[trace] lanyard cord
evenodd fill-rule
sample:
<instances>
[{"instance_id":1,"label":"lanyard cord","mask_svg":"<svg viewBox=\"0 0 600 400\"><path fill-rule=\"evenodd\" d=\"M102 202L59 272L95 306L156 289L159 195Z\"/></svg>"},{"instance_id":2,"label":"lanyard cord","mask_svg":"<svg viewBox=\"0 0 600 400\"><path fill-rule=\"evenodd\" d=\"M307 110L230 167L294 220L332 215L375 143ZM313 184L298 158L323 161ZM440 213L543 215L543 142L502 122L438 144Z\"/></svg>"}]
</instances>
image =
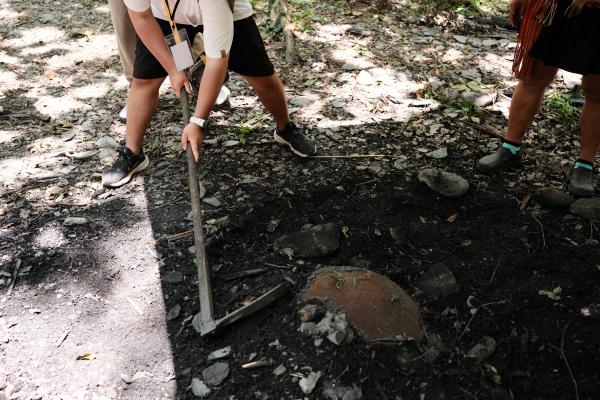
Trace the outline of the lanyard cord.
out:
<instances>
[{"instance_id":1,"label":"lanyard cord","mask_svg":"<svg viewBox=\"0 0 600 400\"><path fill-rule=\"evenodd\" d=\"M173 11L172 13L168 3L167 0L163 0L163 4L168 17L170 26L176 43L177 44L181 42L181 38L180 38L176 23L174 21L175 13L180 2L180 0L177 0L174 7Z\"/></svg>"}]
</instances>

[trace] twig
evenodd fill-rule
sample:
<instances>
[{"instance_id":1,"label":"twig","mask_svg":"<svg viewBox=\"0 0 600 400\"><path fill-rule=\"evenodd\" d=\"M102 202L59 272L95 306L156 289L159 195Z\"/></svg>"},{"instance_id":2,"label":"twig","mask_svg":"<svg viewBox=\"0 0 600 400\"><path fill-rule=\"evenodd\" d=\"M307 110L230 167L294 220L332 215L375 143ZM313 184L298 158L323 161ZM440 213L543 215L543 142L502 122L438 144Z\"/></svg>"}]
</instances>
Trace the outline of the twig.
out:
<instances>
[{"instance_id":1,"label":"twig","mask_svg":"<svg viewBox=\"0 0 600 400\"><path fill-rule=\"evenodd\" d=\"M269 358L270 359L264 359L252 362L247 363L242 365L242 369L247 369L263 367L272 366L273 364L273 360Z\"/></svg>"},{"instance_id":2,"label":"twig","mask_svg":"<svg viewBox=\"0 0 600 400\"><path fill-rule=\"evenodd\" d=\"M293 267L287 266L283 266L270 263L267 262L263 262L263 264L267 266L276 268L281 269L288 270L292 268Z\"/></svg>"},{"instance_id":3,"label":"twig","mask_svg":"<svg viewBox=\"0 0 600 400\"><path fill-rule=\"evenodd\" d=\"M161 208L175 204L181 201L187 194L188 193L184 192L171 201L169 202L164 203L155 207L148 209L148 211L154 211Z\"/></svg>"},{"instance_id":4,"label":"twig","mask_svg":"<svg viewBox=\"0 0 600 400\"><path fill-rule=\"evenodd\" d=\"M542 224L539 220L535 215L536 214L531 213L532 216L535 221L539 224L541 231L542 238L543 240L542 251L544 251L546 247L546 241L545 237L544 228Z\"/></svg>"},{"instance_id":5,"label":"twig","mask_svg":"<svg viewBox=\"0 0 600 400\"><path fill-rule=\"evenodd\" d=\"M11 294L14 286L20 269L21 263L22 262L20 258L19 258L16 263L15 269L14 270L12 279L8 289L6 297L7 296L8 298Z\"/></svg>"},{"instance_id":6,"label":"twig","mask_svg":"<svg viewBox=\"0 0 600 400\"><path fill-rule=\"evenodd\" d=\"M499 267L501 262L502 262L503 256L500 256L498 263L497 263L490 280L490 284L492 284L498 268Z\"/></svg>"},{"instance_id":7,"label":"twig","mask_svg":"<svg viewBox=\"0 0 600 400\"><path fill-rule=\"evenodd\" d=\"M492 302L483 304L478 307L474 309L472 316L465 327L463 331L456 340L458 341L462 339L463 335L464 336L473 320L478 313L481 309L491 305L495 305L502 304L506 303L506 300L502 300L504 301Z\"/></svg>"},{"instance_id":8,"label":"twig","mask_svg":"<svg viewBox=\"0 0 600 400\"><path fill-rule=\"evenodd\" d=\"M564 349L564 345L566 332L571 322L570 320L564 327L562 332L560 348L558 350L560 353L561 357L565 363L575 390L575 399L578 400L580 399L579 394L578 384L574 376L571 368L566 356Z\"/></svg>"},{"instance_id":9,"label":"twig","mask_svg":"<svg viewBox=\"0 0 600 400\"><path fill-rule=\"evenodd\" d=\"M126 297L127 300L137 312L141 315L143 315L143 312L135 302L129 297Z\"/></svg>"},{"instance_id":10,"label":"twig","mask_svg":"<svg viewBox=\"0 0 600 400\"><path fill-rule=\"evenodd\" d=\"M66 339L70 332L71 332L72 328L68 328L61 336L56 342L55 345L56 347L60 347L61 345Z\"/></svg>"},{"instance_id":11,"label":"twig","mask_svg":"<svg viewBox=\"0 0 600 400\"><path fill-rule=\"evenodd\" d=\"M350 155L328 155L314 156L310 156L307 158L318 159L351 159L372 158L382 158L386 156L382 154L372 154L374 155L366 154L352 154Z\"/></svg>"},{"instance_id":12,"label":"twig","mask_svg":"<svg viewBox=\"0 0 600 400\"><path fill-rule=\"evenodd\" d=\"M486 124L482 124L478 126L482 129L482 130L490 135L499 139L504 140L504 133L500 130L496 128L493 126Z\"/></svg>"}]
</instances>

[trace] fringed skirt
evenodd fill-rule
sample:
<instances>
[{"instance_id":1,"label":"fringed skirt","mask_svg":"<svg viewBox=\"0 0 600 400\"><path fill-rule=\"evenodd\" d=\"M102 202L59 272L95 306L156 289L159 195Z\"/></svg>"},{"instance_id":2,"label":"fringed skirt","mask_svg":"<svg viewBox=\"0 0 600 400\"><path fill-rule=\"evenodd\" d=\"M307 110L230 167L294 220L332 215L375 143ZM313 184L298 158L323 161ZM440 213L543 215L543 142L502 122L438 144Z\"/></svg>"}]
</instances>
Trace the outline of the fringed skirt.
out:
<instances>
[{"instance_id":1,"label":"fringed skirt","mask_svg":"<svg viewBox=\"0 0 600 400\"><path fill-rule=\"evenodd\" d=\"M558 0L558 10L551 25L543 28L531 52L531 56L542 61L547 65L557 67L567 71L584 75L600 75L600 7L584 7L579 15L567 17L566 12L572 0Z\"/></svg>"}]
</instances>

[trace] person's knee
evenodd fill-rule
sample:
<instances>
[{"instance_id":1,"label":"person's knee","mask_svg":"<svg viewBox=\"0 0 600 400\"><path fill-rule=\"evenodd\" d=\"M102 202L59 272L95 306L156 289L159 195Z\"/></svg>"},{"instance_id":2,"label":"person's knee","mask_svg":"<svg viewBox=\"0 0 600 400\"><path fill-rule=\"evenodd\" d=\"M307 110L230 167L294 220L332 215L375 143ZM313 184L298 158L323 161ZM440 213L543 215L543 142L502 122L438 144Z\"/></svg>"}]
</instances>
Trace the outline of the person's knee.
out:
<instances>
[{"instance_id":1,"label":"person's knee","mask_svg":"<svg viewBox=\"0 0 600 400\"><path fill-rule=\"evenodd\" d=\"M586 101L591 101L596 103L600 103L600 77L594 77L584 76L582 84L585 97Z\"/></svg>"},{"instance_id":2,"label":"person's knee","mask_svg":"<svg viewBox=\"0 0 600 400\"><path fill-rule=\"evenodd\" d=\"M154 91L158 92L162 83L164 80L163 78L153 79L144 79L134 78L132 82L130 90L133 91L154 92Z\"/></svg>"}]
</instances>

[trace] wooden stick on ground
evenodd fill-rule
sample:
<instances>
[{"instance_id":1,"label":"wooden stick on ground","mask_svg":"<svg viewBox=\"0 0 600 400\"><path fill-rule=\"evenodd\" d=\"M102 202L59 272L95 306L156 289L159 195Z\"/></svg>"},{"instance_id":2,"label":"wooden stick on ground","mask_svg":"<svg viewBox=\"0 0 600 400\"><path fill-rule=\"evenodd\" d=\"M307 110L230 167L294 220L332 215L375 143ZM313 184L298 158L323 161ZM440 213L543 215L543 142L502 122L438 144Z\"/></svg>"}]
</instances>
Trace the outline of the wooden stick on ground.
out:
<instances>
[{"instance_id":1,"label":"wooden stick on ground","mask_svg":"<svg viewBox=\"0 0 600 400\"><path fill-rule=\"evenodd\" d=\"M21 264L21 259L18 259L15 267L12 279L7 292L7 296L8 298L11 294L15 284L17 277L18 276Z\"/></svg>"},{"instance_id":2,"label":"wooden stick on ground","mask_svg":"<svg viewBox=\"0 0 600 400\"><path fill-rule=\"evenodd\" d=\"M481 124L483 125L479 125L482 130L492 136L502 140L504 139L504 132L497 128L488 124Z\"/></svg>"},{"instance_id":3,"label":"wooden stick on ground","mask_svg":"<svg viewBox=\"0 0 600 400\"><path fill-rule=\"evenodd\" d=\"M314 156L310 156L307 158L320 159L351 159L372 158L382 158L386 156L382 154L353 154L351 155L328 155Z\"/></svg>"}]
</instances>

